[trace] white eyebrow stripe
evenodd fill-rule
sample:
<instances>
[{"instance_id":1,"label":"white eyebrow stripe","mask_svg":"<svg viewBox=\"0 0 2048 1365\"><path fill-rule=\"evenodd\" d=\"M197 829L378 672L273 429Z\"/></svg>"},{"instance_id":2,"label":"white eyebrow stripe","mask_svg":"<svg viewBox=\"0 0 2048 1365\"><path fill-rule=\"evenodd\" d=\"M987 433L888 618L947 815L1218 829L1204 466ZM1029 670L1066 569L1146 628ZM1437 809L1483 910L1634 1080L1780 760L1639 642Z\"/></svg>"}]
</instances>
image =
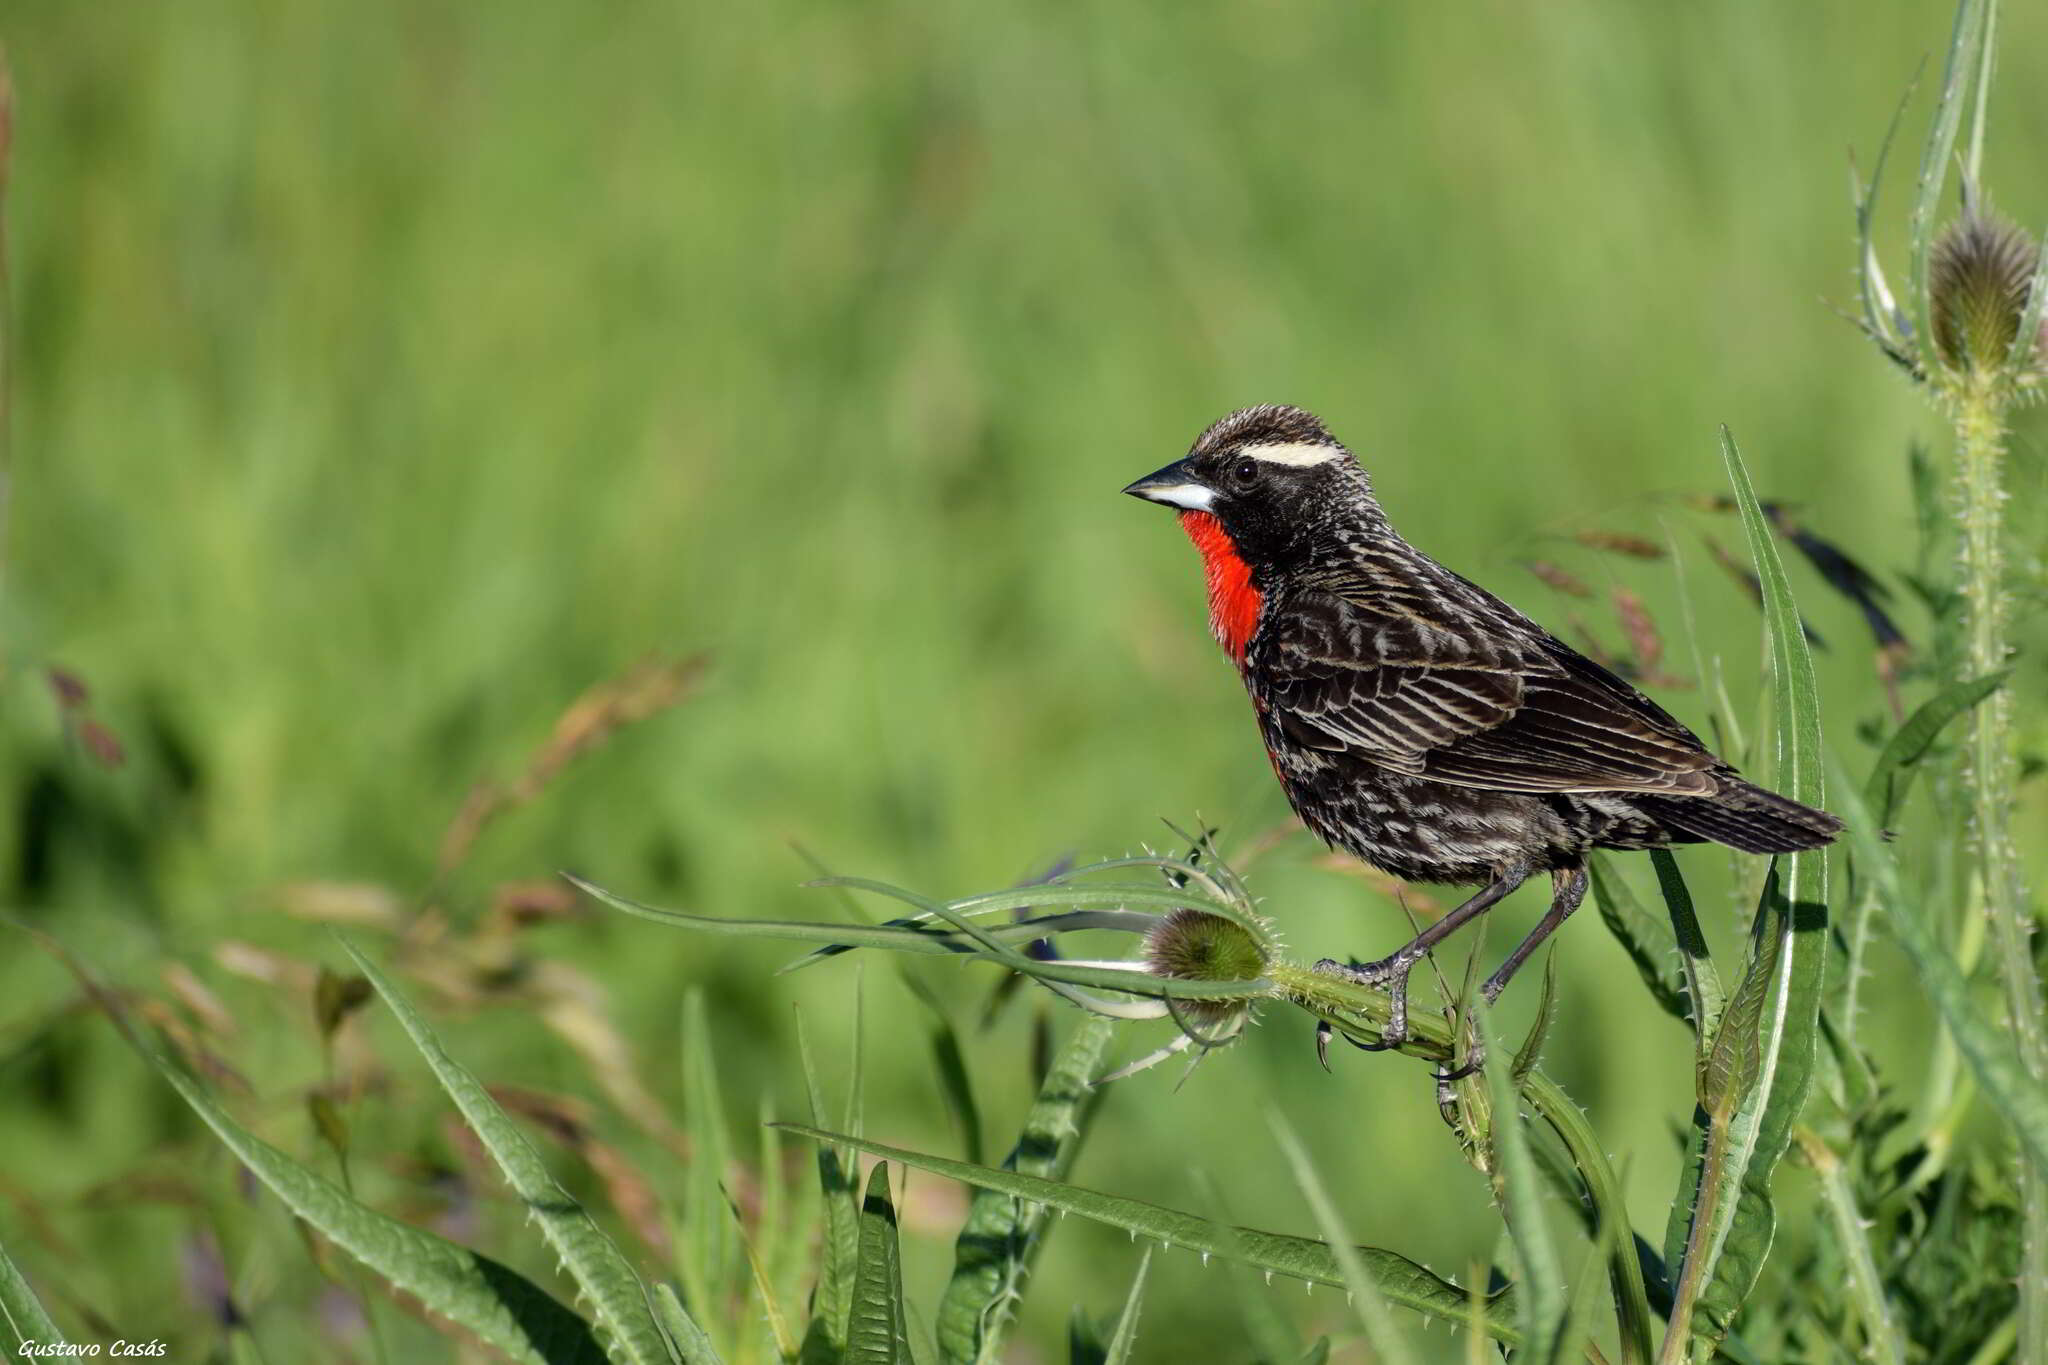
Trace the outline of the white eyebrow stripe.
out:
<instances>
[{"instance_id":1,"label":"white eyebrow stripe","mask_svg":"<svg viewBox=\"0 0 2048 1365\"><path fill-rule=\"evenodd\" d=\"M1215 496L1213 490L1200 484L1190 483L1146 489L1143 496L1149 500L1190 510L1208 511L1212 509Z\"/></svg>"},{"instance_id":2,"label":"white eyebrow stripe","mask_svg":"<svg viewBox=\"0 0 2048 1365\"><path fill-rule=\"evenodd\" d=\"M1245 446L1239 451L1241 455L1268 463L1299 467L1315 466L1335 459L1341 454L1340 448L1330 445L1303 443L1270 443Z\"/></svg>"}]
</instances>

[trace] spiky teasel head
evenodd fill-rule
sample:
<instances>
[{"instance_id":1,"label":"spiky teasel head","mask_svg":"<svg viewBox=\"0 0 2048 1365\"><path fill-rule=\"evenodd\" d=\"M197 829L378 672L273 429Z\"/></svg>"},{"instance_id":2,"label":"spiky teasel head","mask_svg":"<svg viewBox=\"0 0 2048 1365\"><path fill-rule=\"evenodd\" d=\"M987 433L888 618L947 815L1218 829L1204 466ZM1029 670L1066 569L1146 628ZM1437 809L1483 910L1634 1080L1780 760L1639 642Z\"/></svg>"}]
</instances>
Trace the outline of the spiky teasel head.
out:
<instances>
[{"instance_id":1,"label":"spiky teasel head","mask_svg":"<svg viewBox=\"0 0 2048 1365\"><path fill-rule=\"evenodd\" d=\"M1272 959L1269 940L1231 919L1195 909L1179 908L1166 913L1146 933L1142 955L1148 971L1155 976L1179 980L1213 982L1256 980L1263 976ZM1250 1008L1247 1000L1177 1000L1178 1010L1187 1018L1209 1024L1220 1023L1243 1015Z\"/></svg>"},{"instance_id":2,"label":"spiky teasel head","mask_svg":"<svg viewBox=\"0 0 2048 1365\"><path fill-rule=\"evenodd\" d=\"M2045 364L2042 314L2030 307L2037 258L2034 244L2010 222L1974 206L1942 233L1932 249L1927 277L1932 331L1936 352L1953 376L1965 382L2038 385ZM2024 345L2017 345L2023 326L2033 333Z\"/></svg>"}]
</instances>

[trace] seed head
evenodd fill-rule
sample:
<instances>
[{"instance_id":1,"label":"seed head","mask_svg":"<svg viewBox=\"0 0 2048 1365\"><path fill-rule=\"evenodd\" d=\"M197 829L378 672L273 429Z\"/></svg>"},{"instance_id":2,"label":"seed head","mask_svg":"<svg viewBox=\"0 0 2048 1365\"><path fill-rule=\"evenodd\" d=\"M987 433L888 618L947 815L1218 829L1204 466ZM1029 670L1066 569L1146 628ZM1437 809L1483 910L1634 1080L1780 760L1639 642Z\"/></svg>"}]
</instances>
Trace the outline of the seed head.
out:
<instances>
[{"instance_id":1,"label":"seed head","mask_svg":"<svg viewBox=\"0 0 2048 1365\"><path fill-rule=\"evenodd\" d=\"M1960 373L1981 377L2002 371L2027 313L2036 256L2029 239L2006 219L1974 209L1944 231L1934 246L1929 273L1932 330L1937 350L1947 366ZM2039 339L2024 364L2029 371L2038 369L2043 361Z\"/></svg>"},{"instance_id":2,"label":"seed head","mask_svg":"<svg viewBox=\"0 0 2048 1365\"><path fill-rule=\"evenodd\" d=\"M1143 957L1152 975L1178 980L1214 982L1256 980L1265 972L1269 959L1258 938L1242 926L1221 916L1183 907L1166 913L1146 934ZM1245 1003L1236 1000L1180 1001L1183 1012L1206 1021L1222 1020L1243 1011Z\"/></svg>"}]
</instances>

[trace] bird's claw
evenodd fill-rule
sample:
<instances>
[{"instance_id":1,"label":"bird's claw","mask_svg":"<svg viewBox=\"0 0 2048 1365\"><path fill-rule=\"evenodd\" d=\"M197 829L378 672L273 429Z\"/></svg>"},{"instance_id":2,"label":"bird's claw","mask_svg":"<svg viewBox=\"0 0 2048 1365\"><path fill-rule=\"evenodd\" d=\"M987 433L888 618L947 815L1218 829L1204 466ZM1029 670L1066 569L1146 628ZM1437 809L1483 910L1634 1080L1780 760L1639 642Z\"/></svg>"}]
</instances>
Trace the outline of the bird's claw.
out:
<instances>
[{"instance_id":1,"label":"bird's claw","mask_svg":"<svg viewBox=\"0 0 2048 1365\"><path fill-rule=\"evenodd\" d=\"M1379 1042L1361 1043L1346 1035L1347 1040L1363 1051L1376 1052L1396 1049L1409 1041L1406 992L1408 973L1413 963L1403 961L1397 956L1361 965L1354 965L1327 958L1318 961L1313 968L1316 972L1361 985L1387 988L1390 1006L1388 1020L1381 1030ZM1329 1026L1325 1020L1318 1028L1318 1053L1327 1069L1327 1042Z\"/></svg>"}]
</instances>

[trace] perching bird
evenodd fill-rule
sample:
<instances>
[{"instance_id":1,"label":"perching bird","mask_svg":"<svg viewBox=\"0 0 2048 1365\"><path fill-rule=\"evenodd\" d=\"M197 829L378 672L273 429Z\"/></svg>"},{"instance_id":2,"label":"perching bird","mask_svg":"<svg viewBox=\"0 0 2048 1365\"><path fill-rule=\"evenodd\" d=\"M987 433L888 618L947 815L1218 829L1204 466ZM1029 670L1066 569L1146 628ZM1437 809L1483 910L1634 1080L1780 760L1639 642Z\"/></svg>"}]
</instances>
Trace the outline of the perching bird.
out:
<instances>
[{"instance_id":1,"label":"perching bird","mask_svg":"<svg viewBox=\"0 0 2048 1365\"><path fill-rule=\"evenodd\" d=\"M1358 968L1326 960L1318 968L1389 989L1393 1008L1383 1046L1405 1038L1407 975L1433 946L1542 871L1555 882L1551 908L1482 987L1490 1004L1541 942L1577 908L1586 890L1585 855L1592 849L1642 850L1709 841L1764 855L1821 847L1836 837L1841 821L1751 784L1653 701L1495 596L1415 550L1388 522L1357 459L1304 409L1265 405L1236 412L1213 425L1183 458L1127 486L1125 493L1175 508L1205 563L1211 630L1242 675L1275 771L1296 814L1323 840L1402 880L1484 886L1392 955Z\"/></svg>"}]
</instances>

